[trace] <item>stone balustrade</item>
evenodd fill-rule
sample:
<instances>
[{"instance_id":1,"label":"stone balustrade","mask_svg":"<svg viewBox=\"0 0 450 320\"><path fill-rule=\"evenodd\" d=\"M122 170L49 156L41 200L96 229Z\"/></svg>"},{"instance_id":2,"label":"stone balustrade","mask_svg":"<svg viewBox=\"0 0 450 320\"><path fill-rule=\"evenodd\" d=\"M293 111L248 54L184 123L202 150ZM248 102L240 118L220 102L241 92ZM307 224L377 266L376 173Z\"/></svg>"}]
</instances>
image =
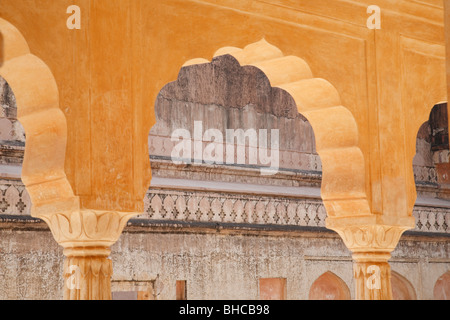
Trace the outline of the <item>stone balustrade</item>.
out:
<instances>
[{"instance_id":1,"label":"stone balustrade","mask_svg":"<svg viewBox=\"0 0 450 320\"><path fill-rule=\"evenodd\" d=\"M247 189L247 193L198 190L184 190L167 189L167 185L163 188L150 188L144 200L145 206L145 212L135 218L144 219L170 221L201 222L236 224L290 226L313 227L311 228L325 227L326 212L321 200L317 197L317 193L311 192L295 197L288 194L289 189L285 188L286 194L281 196L277 195L251 193ZM438 199L424 198L419 197L413 213L416 219L416 228L410 231L429 233L439 233L450 234L450 202ZM2 179L0 183L0 215L7 216L28 216L30 212L31 202L27 192L21 181ZM315 189L298 187L299 191L306 191Z\"/></svg>"}]
</instances>

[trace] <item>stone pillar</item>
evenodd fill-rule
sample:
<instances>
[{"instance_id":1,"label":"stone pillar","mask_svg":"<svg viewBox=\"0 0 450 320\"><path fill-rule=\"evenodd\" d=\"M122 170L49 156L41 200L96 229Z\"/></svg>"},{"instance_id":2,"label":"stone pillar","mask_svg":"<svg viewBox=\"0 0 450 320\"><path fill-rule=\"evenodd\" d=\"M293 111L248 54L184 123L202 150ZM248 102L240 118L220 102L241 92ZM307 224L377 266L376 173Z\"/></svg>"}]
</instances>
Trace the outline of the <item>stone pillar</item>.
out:
<instances>
[{"instance_id":1,"label":"stone pillar","mask_svg":"<svg viewBox=\"0 0 450 320\"><path fill-rule=\"evenodd\" d=\"M376 225L363 225L359 226L353 225L352 226L332 227L341 237L348 248L351 250L354 263L353 270L356 286L355 284L356 300L392 300L391 275L391 269L388 261L400 238L404 231L410 229L410 227L400 226Z\"/></svg>"},{"instance_id":2,"label":"stone pillar","mask_svg":"<svg viewBox=\"0 0 450 320\"><path fill-rule=\"evenodd\" d=\"M108 257L111 251L109 247L117 241L127 222L136 213L84 210L40 216L49 225L55 239L64 249L65 260L64 265L64 299L69 300L111 300L111 292L112 261Z\"/></svg>"},{"instance_id":3,"label":"stone pillar","mask_svg":"<svg viewBox=\"0 0 450 320\"><path fill-rule=\"evenodd\" d=\"M357 253L353 254L353 258L354 262L353 269L354 276L356 283L355 287L356 297L357 300L392 300L391 275L390 266L388 262L390 255L389 253L375 253Z\"/></svg>"},{"instance_id":4,"label":"stone pillar","mask_svg":"<svg viewBox=\"0 0 450 320\"><path fill-rule=\"evenodd\" d=\"M108 257L111 250L107 247L98 247L86 248L81 247L77 248L68 248L63 251L66 258L64 264L64 300L111 300L111 289L110 280L113 272L112 267L112 262Z\"/></svg>"}]
</instances>

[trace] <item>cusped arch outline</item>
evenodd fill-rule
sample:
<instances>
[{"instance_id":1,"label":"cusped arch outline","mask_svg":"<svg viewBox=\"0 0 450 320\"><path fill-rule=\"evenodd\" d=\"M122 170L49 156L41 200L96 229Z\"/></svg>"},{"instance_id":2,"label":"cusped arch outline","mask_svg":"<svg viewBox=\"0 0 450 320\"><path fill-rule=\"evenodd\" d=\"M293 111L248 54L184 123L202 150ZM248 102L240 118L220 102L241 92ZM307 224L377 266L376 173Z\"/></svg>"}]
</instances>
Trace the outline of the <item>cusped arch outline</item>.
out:
<instances>
[{"instance_id":1,"label":"cusped arch outline","mask_svg":"<svg viewBox=\"0 0 450 320\"><path fill-rule=\"evenodd\" d=\"M64 171L64 166L67 136L67 126L65 116L59 108L59 94L56 82L52 73L47 65L41 60L31 53L28 45L25 39L18 29L6 20L0 18L0 32L3 39L3 61L0 61L0 74L7 82L15 95L18 113L18 119L23 126L26 134L26 142L24 159L22 167L22 180L26 187L32 202L31 215L37 217L41 217L55 212L68 211L73 211L79 208L79 202L78 197L74 196L73 191Z\"/></svg>"},{"instance_id":2,"label":"cusped arch outline","mask_svg":"<svg viewBox=\"0 0 450 320\"><path fill-rule=\"evenodd\" d=\"M301 58L294 56L284 56L281 50L270 44L263 39L242 49L234 47L224 47L216 51L214 57L225 55L231 55L238 61L241 66L253 66L261 70L268 78L272 87L276 87L286 91L294 99L298 111L309 120L314 131L316 140L316 149L322 161L322 182L321 195L329 217L352 216L366 216L372 214L366 192L364 155L358 146L359 134L357 124L352 114L341 102L340 96L334 86L324 79L314 77L308 64ZM210 63L206 58L196 58L186 62L183 67L201 64Z\"/></svg>"}]
</instances>

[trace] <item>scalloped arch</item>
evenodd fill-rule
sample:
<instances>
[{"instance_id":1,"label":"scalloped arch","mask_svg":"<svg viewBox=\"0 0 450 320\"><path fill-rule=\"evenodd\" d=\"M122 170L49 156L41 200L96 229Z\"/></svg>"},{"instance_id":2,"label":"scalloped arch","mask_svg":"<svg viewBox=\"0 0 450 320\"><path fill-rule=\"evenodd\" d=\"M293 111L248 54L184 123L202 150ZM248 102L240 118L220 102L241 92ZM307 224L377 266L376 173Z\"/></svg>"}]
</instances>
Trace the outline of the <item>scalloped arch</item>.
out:
<instances>
[{"instance_id":1,"label":"scalloped arch","mask_svg":"<svg viewBox=\"0 0 450 320\"><path fill-rule=\"evenodd\" d=\"M214 57L228 54L232 56L243 66L248 65L256 67L265 73L270 82L272 87L277 87L284 90L290 94L296 103L298 111L310 121L315 134L317 151L321 159L323 170L321 195L329 217L352 216L366 216L371 214L370 206L366 195L364 155L358 146L359 133L356 122L352 114L341 102L340 96L334 86L324 79L314 77L308 64L301 58L294 56L284 56L280 50L263 39L242 49L234 47L223 47L215 52ZM186 62L183 67L211 62L206 59L197 58Z\"/></svg>"},{"instance_id":2,"label":"scalloped arch","mask_svg":"<svg viewBox=\"0 0 450 320\"><path fill-rule=\"evenodd\" d=\"M67 134L67 126L65 116L59 108L59 94L55 79L47 65L37 57L31 54L27 43L20 31L7 21L0 18L0 32L3 39L3 59L0 66L0 75L6 80L13 91L17 102L18 118L25 130L26 136L26 143L25 154L22 169L22 179L29 193L33 206L31 211L33 216L38 217L56 212L77 210L79 206L78 198L74 196L72 188L65 175L64 168Z\"/></svg>"}]
</instances>

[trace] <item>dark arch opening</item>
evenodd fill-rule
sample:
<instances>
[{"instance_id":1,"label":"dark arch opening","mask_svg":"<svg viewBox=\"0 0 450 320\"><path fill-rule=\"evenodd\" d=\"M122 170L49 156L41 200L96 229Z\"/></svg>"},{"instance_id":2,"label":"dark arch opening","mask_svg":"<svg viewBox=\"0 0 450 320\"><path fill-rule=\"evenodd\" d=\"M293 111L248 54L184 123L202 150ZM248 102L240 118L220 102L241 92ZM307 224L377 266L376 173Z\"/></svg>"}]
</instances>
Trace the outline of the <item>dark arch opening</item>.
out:
<instances>
[{"instance_id":1,"label":"dark arch opening","mask_svg":"<svg viewBox=\"0 0 450 320\"><path fill-rule=\"evenodd\" d=\"M11 88L4 78L0 77L0 214L17 215L30 215L31 201L27 192L21 180L21 171L24 155L26 138L24 128L17 118L17 108L15 96Z\"/></svg>"},{"instance_id":2,"label":"dark arch opening","mask_svg":"<svg viewBox=\"0 0 450 320\"><path fill-rule=\"evenodd\" d=\"M450 172L449 151L448 124L447 103L442 103L434 106L430 113L429 120L422 125L417 134L416 147L416 154L413 160L413 168L417 194L416 206L413 213L416 219L416 229L421 231L432 232L447 232L450 227L447 223L445 217L445 212L450 206Z\"/></svg>"}]
</instances>

